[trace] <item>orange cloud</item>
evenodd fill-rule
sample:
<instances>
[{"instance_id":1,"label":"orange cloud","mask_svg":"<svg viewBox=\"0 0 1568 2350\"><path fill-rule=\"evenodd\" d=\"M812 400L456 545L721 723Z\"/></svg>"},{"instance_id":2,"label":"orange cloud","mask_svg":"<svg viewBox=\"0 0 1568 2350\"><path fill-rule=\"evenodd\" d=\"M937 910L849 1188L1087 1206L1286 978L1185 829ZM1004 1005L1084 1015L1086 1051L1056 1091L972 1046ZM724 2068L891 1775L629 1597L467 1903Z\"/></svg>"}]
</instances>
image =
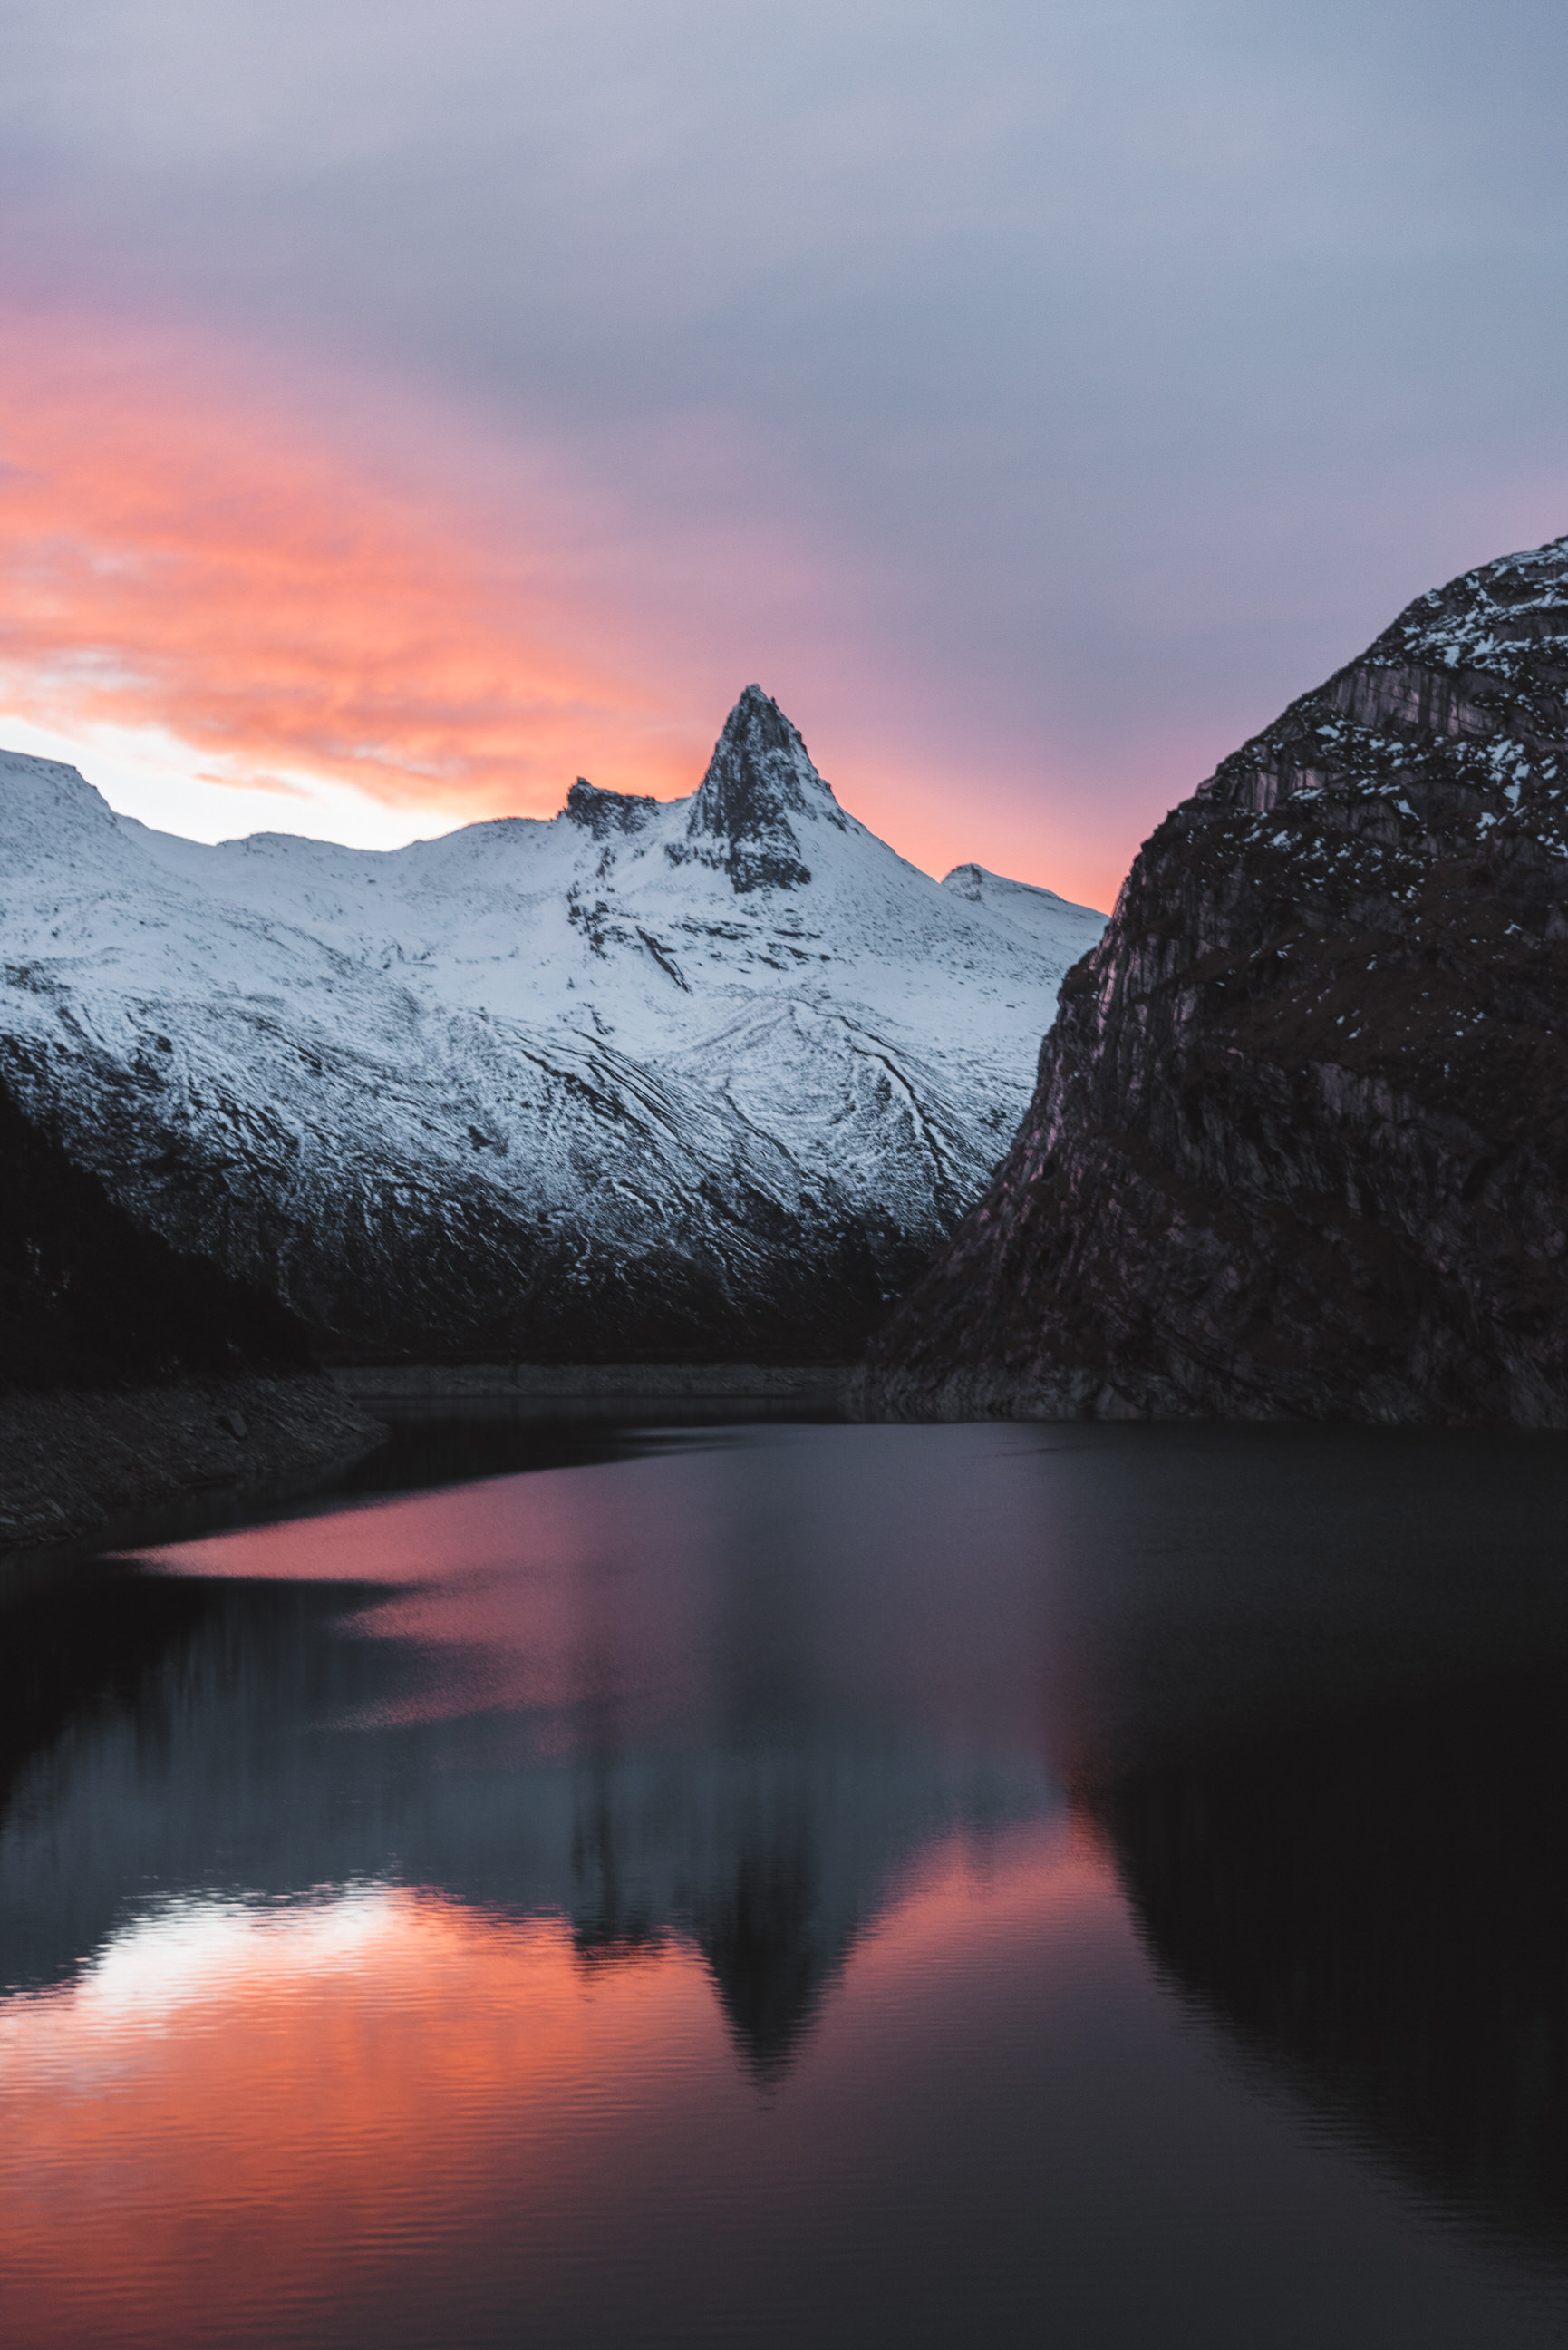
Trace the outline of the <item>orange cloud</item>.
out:
<instances>
[{"instance_id":1,"label":"orange cloud","mask_svg":"<svg viewBox=\"0 0 1568 2350\"><path fill-rule=\"evenodd\" d=\"M576 650L591 631L550 587L557 540L572 530L569 494L557 497L530 542L454 492L420 486L408 465L378 465L373 394L353 386L354 433L316 421L261 375L177 332L37 317L9 321L0 400L0 681L10 707L42 723L158 725L192 747L194 765L223 762L223 780L279 785L302 773L349 784L381 802L467 816L553 811L587 756L599 782L664 793L692 788L708 744L704 733L673 724L667 707Z\"/></svg>"},{"instance_id":2,"label":"orange cloud","mask_svg":"<svg viewBox=\"0 0 1568 2350\"><path fill-rule=\"evenodd\" d=\"M16 309L2 318L7 363L0 383L0 708L48 732L45 749L82 759L96 781L93 729L139 731L193 781L280 795L245 819L338 832L349 821L341 786L400 815L395 837L500 814L554 814L577 772L607 787L671 795L695 789L731 699L752 676L779 693L846 806L934 875L971 858L1108 907L1137 835L1177 793L1156 785L1143 816L1108 813L1105 790L1040 744L937 740L898 656L878 635L879 598L854 556L793 515L783 485L731 504L644 496L636 479L607 494L554 447L448 399L178 326ZM192 802L169 803L161 785L133 806L151 821L187 829ZM739 478L757 452L727 448L717 419L703 447ZM659 444L650 479L695 463L690 450Z\"/></svg>"}]
</instances>

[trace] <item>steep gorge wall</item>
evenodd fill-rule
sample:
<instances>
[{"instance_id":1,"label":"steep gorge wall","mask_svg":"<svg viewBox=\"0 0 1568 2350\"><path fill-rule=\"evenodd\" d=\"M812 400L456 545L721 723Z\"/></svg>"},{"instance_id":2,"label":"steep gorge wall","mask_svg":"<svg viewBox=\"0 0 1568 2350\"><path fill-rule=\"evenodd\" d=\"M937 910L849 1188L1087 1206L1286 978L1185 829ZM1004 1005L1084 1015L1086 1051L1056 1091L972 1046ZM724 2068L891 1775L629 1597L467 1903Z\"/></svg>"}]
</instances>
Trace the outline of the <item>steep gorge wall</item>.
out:
<instances>
[{"instance_id":1,"label":"steep gorge wall","mask_svg":"<svg viewBox=\"0 0 1568 2350\"><path fill-rule=\"evenodd\" d=\"M1358 660L1294 704L1168 817L1140 851L1104 939L1068 975L1029 1114L992 1188L875 1344L866 1388L868 1409L915 1416L1309 1418L1568 1427L1568 540L1486 567L1419 600Z\"/></svg>"}]
</instances>

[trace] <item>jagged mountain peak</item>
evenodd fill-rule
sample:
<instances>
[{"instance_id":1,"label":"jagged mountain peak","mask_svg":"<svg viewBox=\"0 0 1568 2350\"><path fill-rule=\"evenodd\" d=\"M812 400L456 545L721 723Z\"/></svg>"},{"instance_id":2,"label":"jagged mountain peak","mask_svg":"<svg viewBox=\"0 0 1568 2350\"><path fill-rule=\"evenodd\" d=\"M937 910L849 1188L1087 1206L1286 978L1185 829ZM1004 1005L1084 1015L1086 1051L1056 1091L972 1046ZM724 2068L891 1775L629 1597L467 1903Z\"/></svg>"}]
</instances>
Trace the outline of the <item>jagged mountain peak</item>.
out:
<instances>
[{"instance_id":1,"label":"jagged mountain peak","mask_svg":"<svg viewBox=\"0 0 1568 2350\"><path fill-rule=\"evenodd\" d=\"M748 685L730 712L691 807L687 828L692 854L725 867L737 891L764 887L794 888L811 879L797 822L827 820L843 831L851 827L830 787L815 768L798 731L760 685Z\"/></svg>"},{"instance_id":2,"label":"jagged mountain peak","mask_svg":"<svg viewBox=\"0 0 1568 2350\"><path fill-rule=\"evenodd\" d=\"M564 812L566 817L602 841L615 833L630 834L641 829L660 804L651 795L623 794L596 786L580 775L569 789Z\"/></svg>"},{"instance_id":3,"label":"jagged mountain peak","mask_svg":"<svg viewBox=\"0 0 1568 2350\"><path fill-rule=\"evenodd\" d=\"M789 723L760 690L742 698L716 755L703 806L733 831L691 830L696 802L602 791L580 777L556 816L498 818L385 852L276 836L205 846L114 816L70 770L19 765L12 790L0 761L0 1064L24 1105L146 1225L278 1293L331 1347L562 1359L826 1358L851 1348L980 1187L1027 1097L1038 1039L1062 977L1102 926L1064 909L1035 929L956 899L839 809ZM60 817L68 806L96 816L96 843Z\"/></svg>"}]
</instances>

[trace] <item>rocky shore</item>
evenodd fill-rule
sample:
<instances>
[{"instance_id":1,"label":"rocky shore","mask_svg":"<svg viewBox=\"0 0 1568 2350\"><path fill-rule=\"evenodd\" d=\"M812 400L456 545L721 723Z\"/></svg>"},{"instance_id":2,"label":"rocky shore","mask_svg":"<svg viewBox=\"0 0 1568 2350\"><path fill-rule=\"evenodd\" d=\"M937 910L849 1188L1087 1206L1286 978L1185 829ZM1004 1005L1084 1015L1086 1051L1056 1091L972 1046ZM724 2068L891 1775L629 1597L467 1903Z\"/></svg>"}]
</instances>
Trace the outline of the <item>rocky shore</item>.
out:
<instances>
[{"instance_id":1,"label":"rocky shore","mask_svg":"<svg viewBox=\"0 0 1568 2350\"><path fill-rule=\"evenodd\" d=\"M330 1375L343 1394L369 1404L502 1399L538 1404L563 1401L722 1400L836 1407L854 1372L843 1366L805 1367L718 1364L536 1365L503 1363L489 1365L370 1365L336 1367Z\"/></svg>"},{"instance_id":2,"label":"rocky shore","mask_svg":"<svg viewBox=\"0 0 1568 2350\"><path fill-rule=\"evenodd\" d=\"M116 1521L171 1502L202 1493L272 1492L309 1484L369 1450L387 1434L381 1425L323 1376L309 1373L292 1376L256 1375L119 1391L54 1390L0 1394L0 1550L111 1537Z\"/></svg>"}]
</instances>

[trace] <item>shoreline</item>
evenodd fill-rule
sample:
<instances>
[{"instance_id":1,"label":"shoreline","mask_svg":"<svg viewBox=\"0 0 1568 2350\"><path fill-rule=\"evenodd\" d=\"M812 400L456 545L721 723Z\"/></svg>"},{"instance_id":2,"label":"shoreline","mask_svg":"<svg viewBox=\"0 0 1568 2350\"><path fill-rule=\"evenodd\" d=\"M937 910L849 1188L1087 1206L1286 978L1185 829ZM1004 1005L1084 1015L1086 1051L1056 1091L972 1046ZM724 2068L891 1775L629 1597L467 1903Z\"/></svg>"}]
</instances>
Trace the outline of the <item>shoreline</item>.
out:
<instances>
[{"instance_id":1,"label":"shoreline","mask_svg":"<svg viewBox=\"0 0 1568 2350\"><path fill-rule=\"evenodd\" d=\"M509 1399L539 1402L553 1400L723 1399L838 1405L857 1366L659 1365L338 1365L326 1374L342 1396L357 1403Z\"/></svg>"},{"instance_id":2,"label":"shoreline","mask_svg":"<svg viewBox=\"0 0 1568 2350\"><path fill-rule=\"evenodd\" d=\"M313 1371L176 1381L146 1388L0 1389L0 1559L113 1545L151 1514L183 1503L292 1495L327 1481L385 1441L407 1411L431 1405L728 1404L843 1415L860 1367L841 1365L631 1364L600 1365L336 1365Z\"/></svg>"},{"instance_id":3,"label":"shoreline","mask_svg":"<svg viewBox=\"0 0 1568 2350\"><path fill-rule=\"evenodd\" d=\"M45 1389L0 1392L0 1555L112 1540L115 1522L192 1497L310 1486L384 1442L389 1430L318 1371L179 1382L124 1390Z\"/></svg>"}]
</instances>

